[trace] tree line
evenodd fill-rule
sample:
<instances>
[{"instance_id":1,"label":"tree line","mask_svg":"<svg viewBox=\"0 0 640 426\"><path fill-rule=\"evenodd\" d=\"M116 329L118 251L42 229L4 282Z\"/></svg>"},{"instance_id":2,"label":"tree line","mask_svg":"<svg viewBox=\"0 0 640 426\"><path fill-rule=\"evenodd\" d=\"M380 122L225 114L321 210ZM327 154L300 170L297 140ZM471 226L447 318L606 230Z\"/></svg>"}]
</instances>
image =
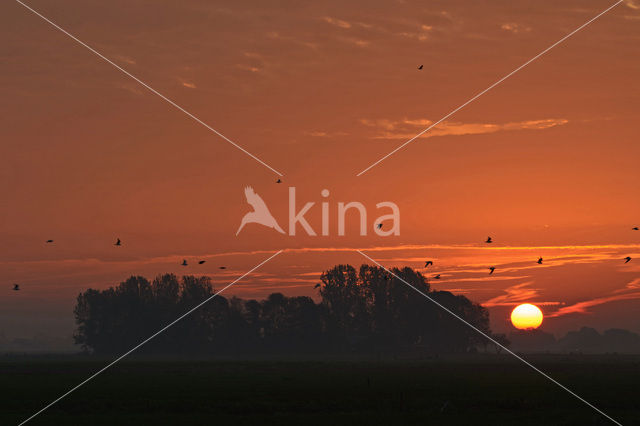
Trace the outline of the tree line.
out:
<instances>
[{"instance_id":1,"label":"tree line","mask_svg":"<svg viewBox=\"0 0 640 426\"><path fill-rule=\"evenodd\" d=\"M306 296L288 297L280 293L273 293L263 300L215 297L140 348L138 352L158 354L224 355L286 353L385 353L422 352L426 353L467 352L487 343L482 336L381 268L364 264L358 270L350 265L338 265L321 274L318 286L320 299L318 303ZM214 294L214 288L210 277L184 276L180 278L172 274L164 274L150 281L143 277L133 276L116 286L103 290L89 289L79 294L74 312L77 326L73 339L86 351L98 354L115 354L127 351ZM394 269L393 273L485 333L490 334L488 310L463 296L444 291L432 291L424 275L410 268Z\"/></svg>"}]
</instances>

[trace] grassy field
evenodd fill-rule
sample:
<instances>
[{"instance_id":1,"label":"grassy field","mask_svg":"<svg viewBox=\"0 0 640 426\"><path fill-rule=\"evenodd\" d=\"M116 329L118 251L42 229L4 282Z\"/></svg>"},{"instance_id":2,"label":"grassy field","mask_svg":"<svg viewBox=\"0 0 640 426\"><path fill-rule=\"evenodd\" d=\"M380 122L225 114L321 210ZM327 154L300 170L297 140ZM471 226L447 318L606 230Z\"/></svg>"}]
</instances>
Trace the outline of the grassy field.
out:
<instances>
[{"instance_id":1,"label":"grassy field","mask_svg":"<svg viewBox=\"0 0 640 426\"><path fill-rule=\"evenodd\" d=\"M507 356L478 356L417 361L326 360L322 361L178 361L134 359L119 363L33 420L32 425L218 425L222 424L245 425L283 424L300 425L380 425L399 424L474 425L588 425L613 424L592 409L526 366ZM527 357L535 365L625 425L640 424L640 357L616 355L604 356L563 356L542 355ZM86 358L6 358L0 358L0 384L3 396L0 400L0 425L17 424L104 366L109 360Z\"/></svg>"}]
</instances>

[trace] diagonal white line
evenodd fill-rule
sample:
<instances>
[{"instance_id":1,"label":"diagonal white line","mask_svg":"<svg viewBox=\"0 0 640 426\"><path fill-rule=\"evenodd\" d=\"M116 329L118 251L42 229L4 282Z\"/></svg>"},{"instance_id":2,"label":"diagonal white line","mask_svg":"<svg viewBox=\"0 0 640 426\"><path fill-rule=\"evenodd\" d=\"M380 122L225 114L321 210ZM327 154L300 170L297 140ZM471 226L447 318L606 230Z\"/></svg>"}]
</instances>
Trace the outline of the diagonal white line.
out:
<instances>
[{"instance_id":1,"label":"diagonal white line","mask_svg":"<svg viewBox=\"0 0 640 426\"><path fill-rule=\"evenodd\" d=\"M431 125L384 156L357 174L357 178L386 159L436 126L486 93L506 80L513 75L551 50L593 22L599 18L624 1L625 0L620 0L602 12L550 46L526 62L467 101Z\"/></svg>"},{"instance_id":2,"label":"diagonal white line","mask_svg":"<svg viewBox=\"0 0 640 426\"><path fill-rule=\"evenodd\" d=\"M284 251L280 250L247 272L188 311L158 331L116 359L86 379L56 399L20 423L19 426L23 425L31 420L58 402L100 374L154 338L211 300L236 283L274 258Z\"/></svg>"},{"instance_id":3,"label":"diagonal white line","mask_svg":"<svg viewBox=\"0 0 640 426\"><path fill-rule=\"evenodd\" d=\"M589 402L536 367L504 346L482 331L446 307L394 273L361 251L359 250L355 250L360 254L386 271L407 285L421 295L454 317L510 354L552 382L578 399L617 425L622 426L620 423Z\"/></svg>"},{"instance_id":4,"label":"diagonal white line","mask_svg":"<svg viewBox=\"0 0 640 426\"><path fill-rule=\"evenodd\" d=\"M209 130L249 156L278 175L283 176L281 173L221 133L188 111L147 84L112 61L79 39L26 4L19 0L15 1L30 11L90 51L150 91Z\"/></svg>"}]
</instances>

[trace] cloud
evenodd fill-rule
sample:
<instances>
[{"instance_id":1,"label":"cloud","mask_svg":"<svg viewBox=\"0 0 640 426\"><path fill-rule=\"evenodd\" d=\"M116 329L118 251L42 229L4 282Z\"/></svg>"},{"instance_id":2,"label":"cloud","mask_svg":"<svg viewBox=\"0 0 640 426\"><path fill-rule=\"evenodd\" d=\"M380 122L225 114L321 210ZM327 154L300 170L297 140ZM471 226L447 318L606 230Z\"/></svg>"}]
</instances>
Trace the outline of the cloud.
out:
<instances>
[{"instance_id":1,"label":"cloud","mask_svg":"<svg viewBox=\"0 0 640 426\"><path fill-rule=\"evenodd\" d=\"M182 82L182 84L183 86L188 88L195 89L196 87L197 86L193 83L187 82Z\"/></svg>"},{"instance_id":2,"label":"cloud","mask_svg":"<svg viewBox=\"0 0 640 426\"><path fill-rule=\"evenodd\" d=\"M538 297L539 295L538 289L530 288L527 287L533 283L531 281L508 287L503 291L507 294L500 295L485 301L482 305L486 307L505 306L515 305L525 301L530 301Z\"/></svg>"},{"instance_id":3,"label":"cloud","mask_svg":"<svg viewBox=\"0 0 640 426\"><path fill-rule=\"evenodd\" d=\"M346 136L349 134L345 132L333 132L315 131L311 131L305 133L309 136L316 137L328 138Z\"/></svg>"},{"instance_id":4,"label":"cloud","mask_svg":"<svg viewBox=\"0 0 640 426\"><path fill-rule=\"evenodd\" d=\"M625 0L624 3L626 6L632 9L636 10L640 10L640 3L637 2L637 0Z\"/></svg>"},{"instance_id":5,"label":"cloud","mask_svg":"<svg viewBox=\"0 0 640 426\"><path fill-rule=\"evenodd\" d=\"M476 123L442 122L423 135L424 137L473 135L494 133L502 131L531 130L541 130L563 125L568 123L567 119L555 118L553 119L531 120L499 124L491 123ZM432 120L424 119L406 119L394 121L386 119L371 120L369 119L361 119L360 123L366 126L376 128L379 133L373 137L376 139L410 139L416 136L416 134L433 124Z\"/></svg>"},{"instance_id":6,"label":"cloud","mask_svg":"<svg viewBox=\"0 0 640 426\"><path fill-rule=\"evenodd\" d=\"M481 276L483 277L461 278L455 278L449 281L455 281L456 283L465 282L487 282L504 281L519 280L531 277L524 275L512 276L508 276L500 275L502 276L493 275ZM462 271L450 271L453 273L459 274ZM483 269L483 274L486 274Z\"/></svg>"},{"instance_id":7,"label":"cloud","mask_svg":"<svg viewBox=\"0 0 640 426\"><path fill-rule=\"evenodd\" d=\"M371 44L370 43L369 41L357 38L349 37L341 37L337 40L339 40L346 43L354 45L358 47L367 47Z\"/></svg>"},{"instance_id":8,"label":"cloud","mask_svg":"<svg viewBox=\"0 0 640 426\"><path fill-rule=\"evenodd\" d=\"M349 22L327 16L324 17L320 19L330 24L340 28L347 29L351 28L352 26Z\"/></svg>"},{"instance_id":9,"label":"cloud","mask_svg":"<svg viewBox=\"0 0 640 426\"><path fill-rule=\"evenodd\" d=\"M374 25L366 23L360 22L356 22L355 25L359 26L359 27L367 29L371 29L375 28Z\"/></svg>"},{"instance_id":10,"label":"cloud","mask_svg":"<svg viewBox=\"0 0 640 426\"><path fill-rule=\"evenodd\" d=\"M623 300L627 300L640 299L640 278L636 278L629 282L622 288L614 291L612 295L597 298L572 304L573 305L565 306L546 316L549 317L557 317L575 313L586 314L590 313L589 308L603 304Z\"/></svg>"},{"instance_id":11,"label":"cloud","mask_svg":"<svg viewBox=\"0 0 640 426\"><path fill-rule=\"evenodd\" d=\"M429 25L424 25L424 24L419 27L417 31L405 31L396 33L396 35L407 38L414 39L420 41L424 41L428 40L433 29L433 26Z\"/></svg>"},{"instance_id":12,"label":"cloud","mask_svg":"<svg viewBox=\"0 0 640 426\"><path fill-rule=\"evenodd\" d=\"M487 289L460 288L452 288L442 287L438 286L437 290L432 284L432 289L435 291L447 291L452 293L467 294L474 291L483 291Z\"/></svg>"},{"instance_id":13,"label":"cloud","mask_svg":"<svg viewBox=\"0 0 640 426\"><path fill-rule=\"evenodd\" d=\"M254 73L259 72L260 70L258 67L254 66L247 65L241 64L237 64L236 67L242 70L247 71Z\"/></svg>"},{"instance_id":14,"label":"cloud","mask_svg":"<svg viewBox=\"0 0 640 426\"><path fill-rule=\"evenodd\" d=\"M318 48L318 44L316 43L301 40L299 36L294 37L290 36L283 35L275 31L270 32L266 33L267 38L284 42L287 42L295 45L302 46L307 48L314 49L314 50Z\"/></svg>"},{"instance_id":15,"label":"cloud","mask_svg":"<svg viewBox=\"0 0 640 426\"><path fill-rule=\"evenodd\" d=\"M514 34L517 34L531 31L531 27L516 23L505 23L501 25L501 29L510 32Z\"/></svg>"},{"instance_id":16,"label":"cloud","mask_svg":"<svg viewBox=\"0 0 640 426\"><path fill-rule=\"evenodd\" d=\"M125 90L136 95L141 95L144 93L140 86L136 83L132 83L127 81L125 82L118 82L114 84L116 88L120 89Z\"/></svg>"},{"instance_id":17,"label":"cloud","mask_svg":"<svg viewBox=\"0 0 640 426\"><path fill-rule=\"evenodd\" d=\"M638 290L640 290L640 278L636 278L627 284L624 289L619 290L619 291L623 291L627 289Z\"/></svg>"},{"instance_id":18,"label":"cloud","mask_svg":"<svg viewBox=\"0 0 640 426\"><path fill-rule=\"evenodd\" d=\"M114 55L114 58L116 61L123 62L130 65L136 65L136 61L133 59L129 57L122 55Z\"/></svg>"},{"instance_id":19,"label":"cloud","mask_svg":"<svg viewBox=\"0 0 640 426\"><path fill-rule=\"evenodd\" d=\"M623 300L627 300L640 299L640 292L631 292L633 293L618 294L580 302L567 306L561 308L555 312L546 316L552 318L574 313L589 314L589 308L599 305L611 302Z\"/></svg>"},{"instance_id":20,"label":"cloud","mask_svg":"<svg viewBox=\"0 0 640 426\"><path fill-rule=\"evenodd\" d=\"M485 252L498 251L530 251L539 252L543 250L619 250L640 249L640 244L607 244L585 245L506 246L496 246L488 247L484 244L402 244L393 246L339 247L334 246L324 247L305 247L284 249L283 252L290 253L335 252L354 252L358 250L365 252L385 252L419 250L473 250ZM183 253L152 257L133 257L129 259L114 259L90 257L80 257L50 260L46 259L24 260L16 261L1 260L0 265L11 267L22 265L48 265L61 264L74 265L85 263L94 265L119 263L128 264L144 263L149 264L154 263L175 263L187 257L197 257L207 260L211 258L234 256L248 256L268 254L273 254L275 250L251 250L247 251L235 251L212 253ZM617 259L620 257L613 255L608 258ZM425 257L418 257L418 261L422 262ZM540 268L537 264L533 267Z\"/></svg>"}]
</instances>

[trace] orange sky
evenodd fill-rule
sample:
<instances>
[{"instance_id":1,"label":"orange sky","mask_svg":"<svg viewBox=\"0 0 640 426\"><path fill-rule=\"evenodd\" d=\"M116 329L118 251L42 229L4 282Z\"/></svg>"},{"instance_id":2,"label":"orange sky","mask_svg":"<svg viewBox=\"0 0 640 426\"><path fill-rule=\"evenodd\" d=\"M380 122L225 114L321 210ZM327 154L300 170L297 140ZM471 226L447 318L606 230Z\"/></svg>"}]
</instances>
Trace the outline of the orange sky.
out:
<instances>
[{"instance_id":1,"label":"orange sky","mask_svg":"<svg viewBox=\"0 0 640 426\"><path fill-rule=\"evenodd\" d=\"M544 329L559 332L584 325L640 329L637 263L621 264L624 256L640 257L640 233L630 228L640 225L638 115L640 107L640 5L625 2L416 141L358 178L357 173L615 2L602 1L565 1L560 4L532 1L279 2L139 1L31 1L29 5L283 173L283 184L275 185L275 174L165 102L15 2L0 4L0 78L1 268L5 288L19 281L23 292L0 292L0 331L7 335L70 334L74 297L85 288L113 285L132 274L211 273L221 285L250 269L274 251L285 248L388 248L368 253L386 265L423 266L422 258L434 258L442 279L433 287L461 291L473 300L490 304L496 330L506 330L509 304L519 301L546 303ZM281 223L287 224L287 188L295 185L300 201L321 203L320 190L329 188L333 215L338 201L361 201L374 218L378 201L395 201L402 212L400 237L358 236L355 220L348 223L347 236L335 237L335 215L331 220L333 237L288 237L253 224L235 236L241 218L249 209L242 190L253 185ZM258 298L272 291L313 295L314 274L337 263L361 264L365 259L353 252L296 250L285 253L271 263L232 292ZM182 269L178 264L183 257L211 259L201 268ZM317 231L321 225L318 205L307 217ZM497 242L490 248L481 244L488 234ZM224 276L219 276L218 262L230 266ZM117 236L126 243L118 249L111 245ZM551 260L535 269L538 255ZM489 279L485 267L500 267Z\"/></svg>"}]
</instances>

